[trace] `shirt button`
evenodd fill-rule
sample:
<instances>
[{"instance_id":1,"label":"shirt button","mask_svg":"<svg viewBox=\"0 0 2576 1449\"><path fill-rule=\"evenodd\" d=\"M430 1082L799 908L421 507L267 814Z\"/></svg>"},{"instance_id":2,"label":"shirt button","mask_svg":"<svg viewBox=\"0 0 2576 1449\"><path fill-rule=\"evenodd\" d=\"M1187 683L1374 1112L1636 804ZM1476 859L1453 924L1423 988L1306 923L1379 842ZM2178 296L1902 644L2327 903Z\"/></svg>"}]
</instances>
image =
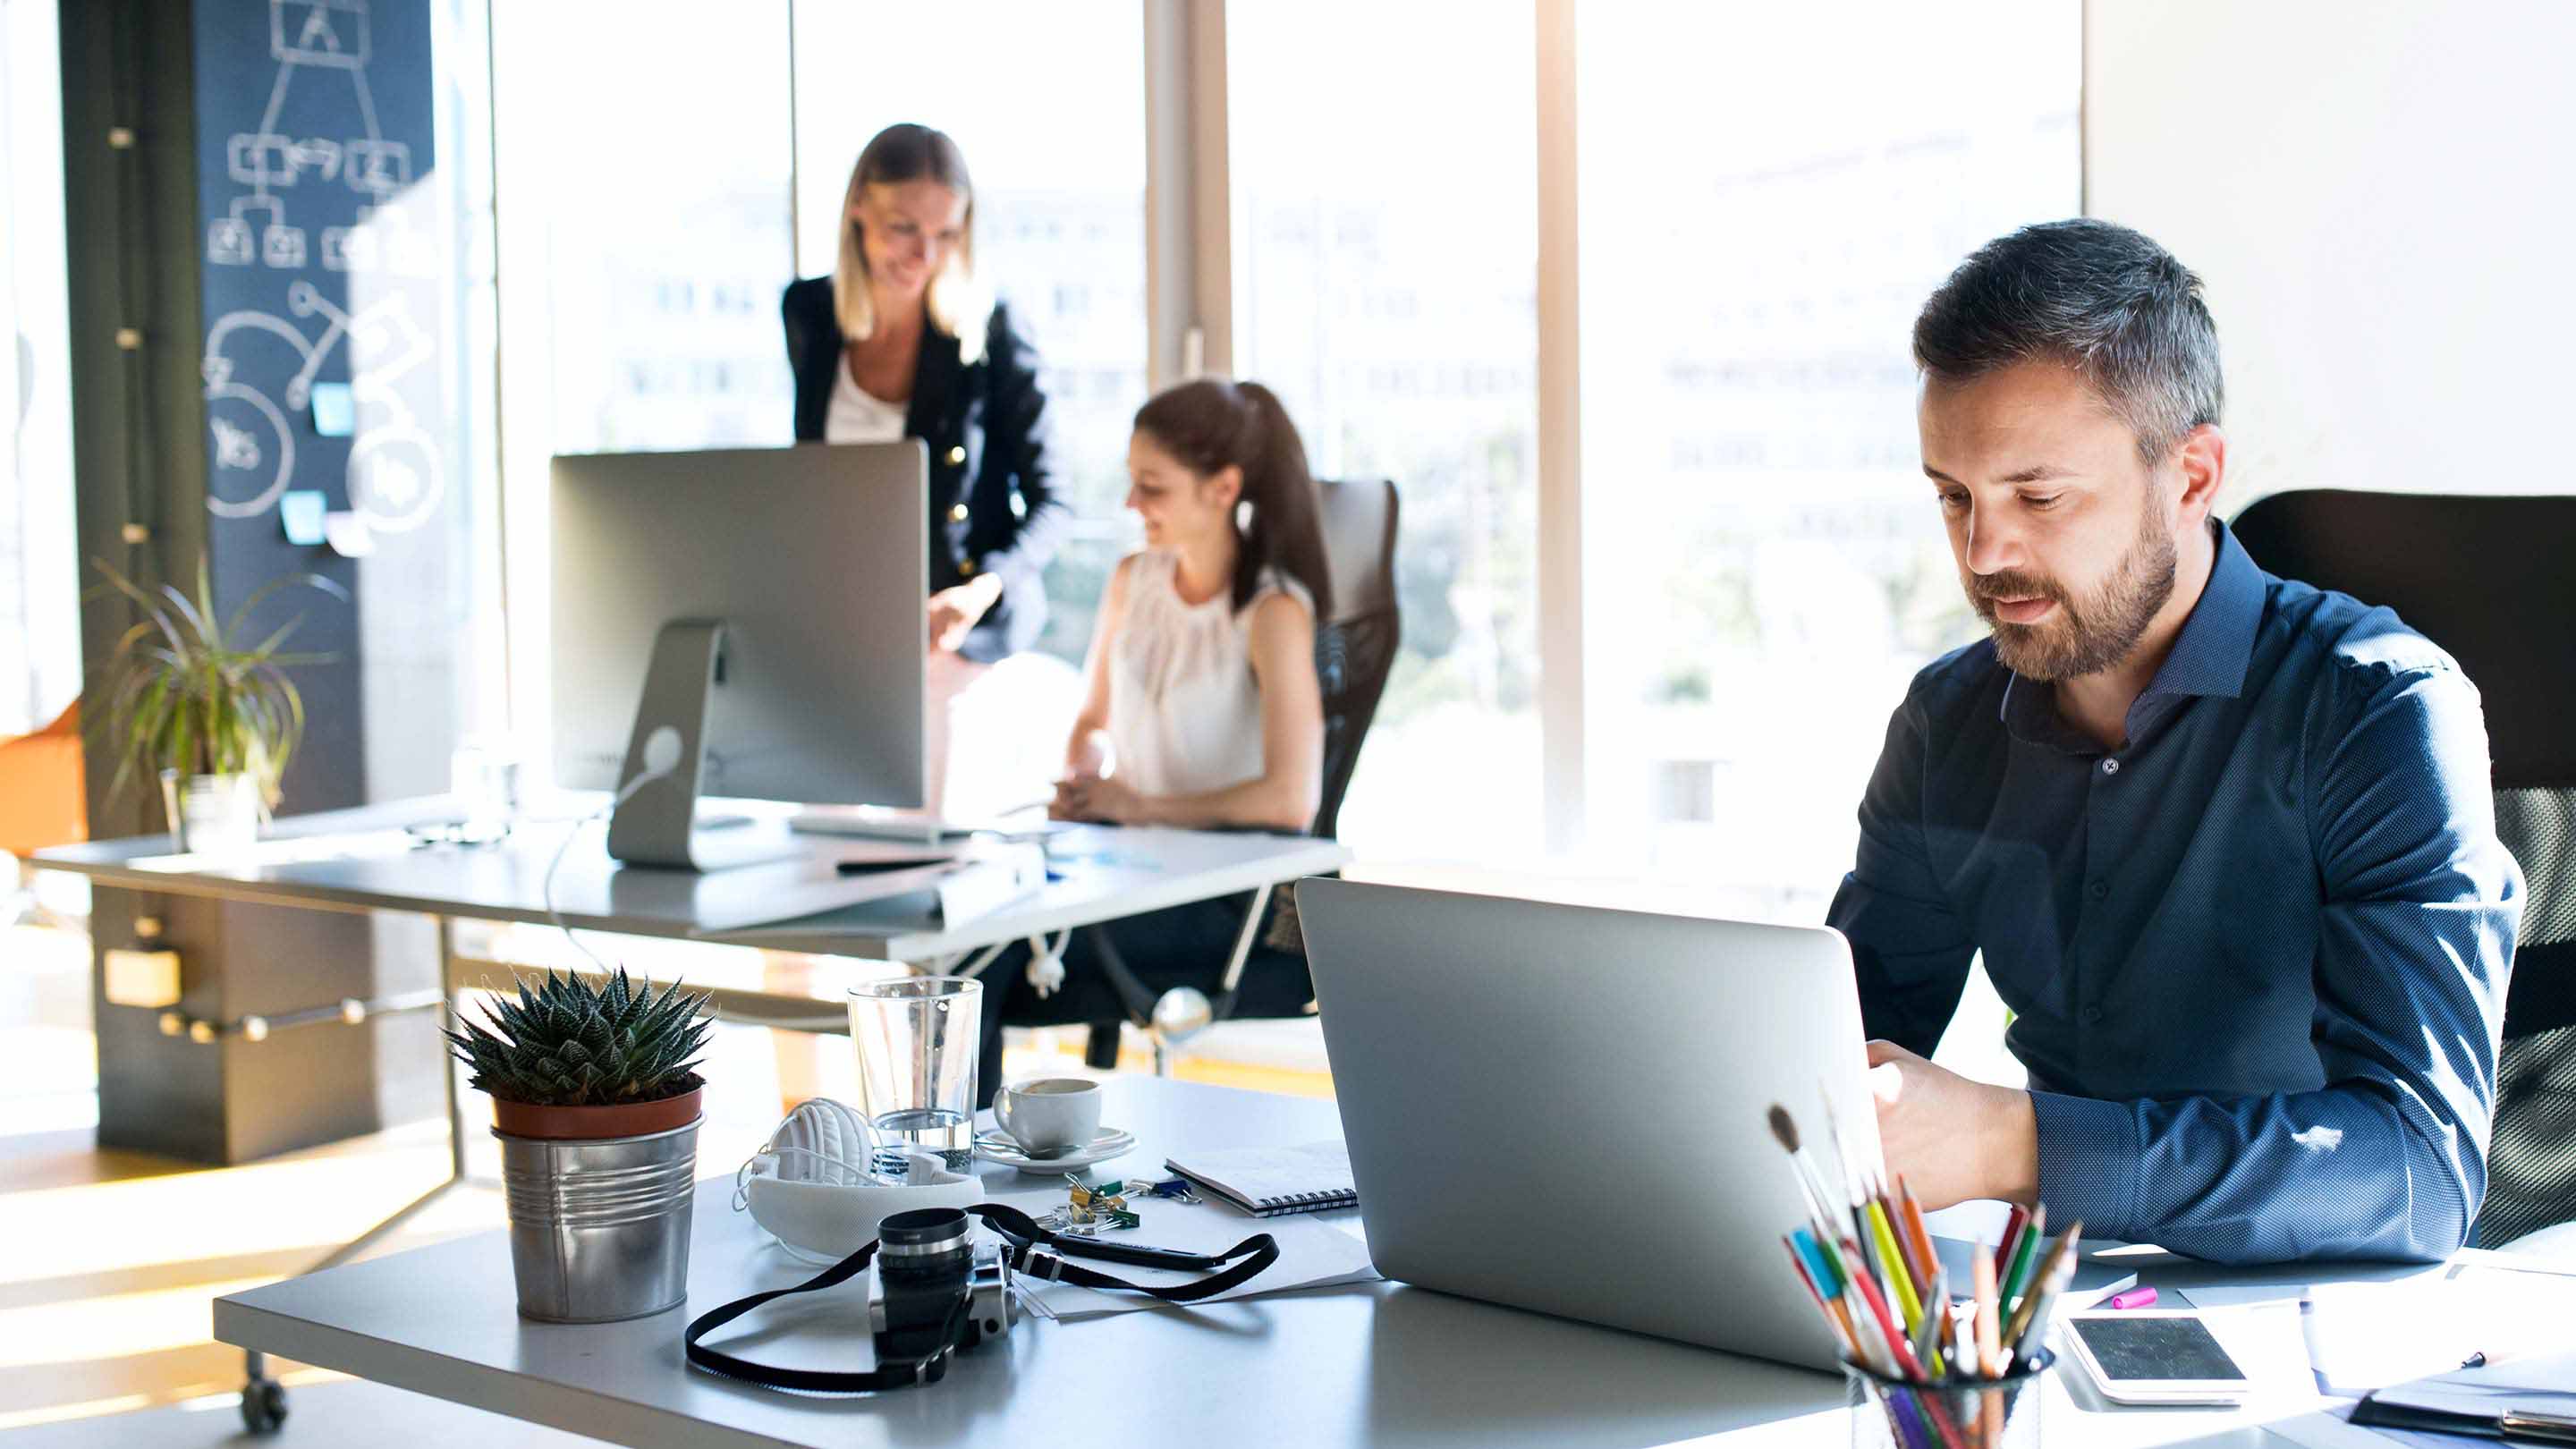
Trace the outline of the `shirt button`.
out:
<instances>
[{"instance_id":1,"label":"shirt button","mask_svg":"<svg viewBox=\"0 0 2576 1449\"><path fill-rule=\"evenodd\" d=\"M952 465L962 465L966 459L966 451L962 445L952 446L947 455L947 462Z\"/></svg>"},{"instance_id":2,"label":"shirt button","mask_svg":"<svg viewBox=\"0 0 2576 1449\"><path fill-rule=\"evenodd\" d=\"M2095 879L2088 884L2088 894L2094 899L2098 901L2106 898L2109 893L2109 888L2106 881L2099 879Z\"/></svg>"},{"instance_id":3,"label":"shirt button","mask_svg":"<svg viewBox=\"0 0 2576 1449\"><path fill-rule=\"evenodd\" d=\"M2081 1013L2082 1020L2089 1025L2097 1023L2102 1019L2103 1011L2099 1006L2085 1006Z\"/></svg>"},{"instance_id":4,"label":"shirt button","mask_svg":"<svg viewBox=\"0 0 2576 1449\"><path fill-rule=\"evenodd\" d=\"M962 502L951 508L949 515L952 521L965 522L970 518L970 511L967 505Z\"/></svg>"},{"instance_id":5,"label":"shirt button","mask_svg":"<svg viewBox=\"0 0 2576 1449\"><path fill-rule=\"evenodd\" d=\"M2120 768L2118 759L2106 758L2102 765L2102 771L2107 776L2116 776Z\"/></svg>"},{"instance_id":6,"label":"shirt button","mask_svg":"<svg viewBox=\"0 0 2576 1449\"><path fill-rule=\"evenodd\" d=\"M963 559L958 562L958 567L961 577L971 578L977 573L977 565L973 559Z\"/></svg>"}]
</instances>

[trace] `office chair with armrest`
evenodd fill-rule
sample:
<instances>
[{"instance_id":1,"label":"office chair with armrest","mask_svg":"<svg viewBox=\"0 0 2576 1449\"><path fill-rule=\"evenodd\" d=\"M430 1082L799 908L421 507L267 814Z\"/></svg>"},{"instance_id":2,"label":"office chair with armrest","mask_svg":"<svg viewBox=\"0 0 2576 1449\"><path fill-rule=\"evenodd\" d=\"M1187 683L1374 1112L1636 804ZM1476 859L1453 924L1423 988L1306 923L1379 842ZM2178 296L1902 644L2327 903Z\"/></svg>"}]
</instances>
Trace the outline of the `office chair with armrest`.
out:
<instances>
[{"instance_id":1,"label":"office chair with armrest","mask_svg":"<svg viewBox=\"0 0 2576 1449\"><path fill-rule=\"evenodd\" d=\"M2269 571L2389 608L2456 658L2482 695L2490 740L2498 834L2524 870L2526 895L2506 1008L2484 1203L2472 1243L2496 1248L2552 1225L2576 1222L2576 731L2576 643L2567 630L2576 610L2576 497L2470 497L2313 490L2278 494L2256 501L2232 525L2248 553Z\"/></svg>"},{"instance_id":2,"label":"office chair with armrest","mask_svg":"<svg viewBox=\"0 0 2576 1449\"><path fill-rule=\"evenodd\" d=\"M1325 726L1319 805L1310 834L1332 839L1361 748L1390 675L1402 633L1393 566L1400 501L1393 481L1320 482L1321 526L1333 596L1333 617L1318 628L1316 655ZM1216 1022L1233 1018L1252 939L1240 941L1215 997L1192 1003L1188 990L1157 996L1127 968L1103 930L1084 928L1131 1019L1155 1038L1158 1073L1170 1069L1170 1049ZM1285 887L1267 935L1276 944L1303 951L1297 931L1293 887ZM1115 1065L1119 1022L1093 1022L1086 1062L1102 1070ZM1248 928L1257 924L1271 897L1268 890L1256 893Z\"/></svg>"}]
</instances>

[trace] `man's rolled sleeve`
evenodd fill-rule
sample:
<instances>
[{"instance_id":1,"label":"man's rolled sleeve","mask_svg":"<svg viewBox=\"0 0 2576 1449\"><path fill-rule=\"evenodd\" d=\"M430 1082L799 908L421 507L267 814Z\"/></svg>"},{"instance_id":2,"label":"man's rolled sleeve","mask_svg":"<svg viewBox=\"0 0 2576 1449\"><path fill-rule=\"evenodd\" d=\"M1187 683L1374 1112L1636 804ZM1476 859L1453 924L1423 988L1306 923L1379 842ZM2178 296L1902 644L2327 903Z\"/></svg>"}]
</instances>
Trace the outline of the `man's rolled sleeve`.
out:
<instances>
[{"instance_id":1,"label":"man's rolled sleeve","mask_svg":"<svg viewBox=\"0 0 2576 1449\"><path fill-rule=\"evenodd\" d=\"M2036 1122L2039 1169L2039 1201L2047 1205L2052 1225L2061 1228L2081 1222L2092 1236L2115 1236L2138 1219L2137 1184L2143 1153L2141 1123L2128 1104L2042 1091L2030 1092Z\"/></svg>"}]
</instances>

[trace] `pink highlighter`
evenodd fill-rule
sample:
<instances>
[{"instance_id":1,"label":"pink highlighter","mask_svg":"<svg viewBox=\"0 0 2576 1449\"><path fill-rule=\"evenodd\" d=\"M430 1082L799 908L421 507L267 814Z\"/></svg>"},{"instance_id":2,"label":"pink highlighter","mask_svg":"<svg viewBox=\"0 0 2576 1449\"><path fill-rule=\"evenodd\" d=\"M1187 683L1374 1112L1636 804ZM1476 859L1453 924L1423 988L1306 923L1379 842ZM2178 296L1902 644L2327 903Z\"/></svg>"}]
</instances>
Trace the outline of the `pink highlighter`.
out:
<instances>
[{"instance_id":1,"label":"pink highlighter","mask_svg":"<svg viewBox=\"0 0 2576 1449\"><path fill-rule=\"evenodd\" d=\"M2158 1290L2152 1286L2141 1286L2117 1293L2104 1300L2101 1306L2116 1310L2140 1308L2152 1306L2158 1301Z\"/></svg>"}]
</instances>

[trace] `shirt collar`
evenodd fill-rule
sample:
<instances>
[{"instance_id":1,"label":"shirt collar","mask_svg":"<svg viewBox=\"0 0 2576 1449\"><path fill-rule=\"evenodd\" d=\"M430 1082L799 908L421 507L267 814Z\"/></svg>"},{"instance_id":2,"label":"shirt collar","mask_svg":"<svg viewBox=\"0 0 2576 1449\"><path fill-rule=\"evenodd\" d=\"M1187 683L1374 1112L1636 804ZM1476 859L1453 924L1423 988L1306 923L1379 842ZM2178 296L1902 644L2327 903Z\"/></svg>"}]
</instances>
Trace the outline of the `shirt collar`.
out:
<instances>
[{"instance_id":1,"label":"shirt collar","mask_svg":"<svg viewBox=\"0 0 2576 1449\"><path fill-rule=\"evenodd\" d=\"M2205 588L2161 667L2141 696L2198 695L2233 698L2241 693L2267 597L2264 575L2223 522L2213 519L2217 557Z\"/></svg>"},{"instance_id":2,"label":"shirt collar","mask_svg":"<svg viewBox=\"0 0 2576 1449\"><path fill-rule=\"evenodd\" d=\"M2266 600L2265 576L2222 521L2212 519L2217 554L2209 579L2169 654L2132 709L2160 695L2235 697L2241 692ZM2010 733L2023 740L2073 753L2099 753L2100 747L2067 725L2056 712L2053 689L2010 673L1998 714Z\"/></svg>"}]
</instances>

